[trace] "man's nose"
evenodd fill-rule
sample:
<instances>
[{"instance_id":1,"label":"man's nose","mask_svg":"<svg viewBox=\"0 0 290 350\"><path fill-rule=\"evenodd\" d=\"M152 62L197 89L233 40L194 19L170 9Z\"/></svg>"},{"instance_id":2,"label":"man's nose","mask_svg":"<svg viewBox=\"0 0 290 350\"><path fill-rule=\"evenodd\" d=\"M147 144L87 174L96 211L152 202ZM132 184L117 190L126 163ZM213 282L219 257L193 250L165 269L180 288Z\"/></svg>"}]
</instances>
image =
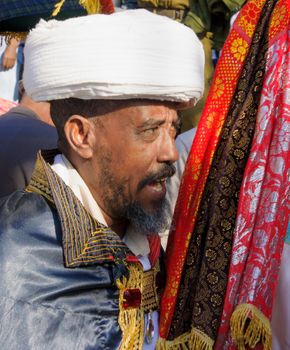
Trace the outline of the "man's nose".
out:
<instances>
[{"instance_id":1,"label":"man's nose","mask_svg":"<svg viewBox=\"0 0 290 350\"><path fill-rule=\"evenodd\" d=\"M176 147L175 138L171 136L169 132L165 132L160 147L158 161L161 162L169 162L173 163L173 162L177 161L179 155Z\"/></svg>"}]
</instances>

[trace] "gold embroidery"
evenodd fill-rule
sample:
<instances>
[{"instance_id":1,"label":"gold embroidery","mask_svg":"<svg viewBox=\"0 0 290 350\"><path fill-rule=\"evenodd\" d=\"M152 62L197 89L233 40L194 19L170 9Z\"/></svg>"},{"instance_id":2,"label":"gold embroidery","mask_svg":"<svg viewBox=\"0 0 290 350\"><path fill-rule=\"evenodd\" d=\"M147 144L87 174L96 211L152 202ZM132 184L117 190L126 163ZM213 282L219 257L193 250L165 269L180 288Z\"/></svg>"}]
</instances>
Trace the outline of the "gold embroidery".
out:
<instances>
[{"instance_id":1,"label":"gold embroidery","mask_svg":"<svg viewBox=\"0 0 290 350\"><path fill-rule=\"evenodd\" d=\"M28 192L32 192L37 193L49 200L49 202L53 203L53 200L49 186L47 178L45 175L40 157L38 155L35 166L30 182L24 191Z\"/></svg>"},{"instance_id":2,"label":"gold embroidery","mask_svg":"<svg viewBox=\"0 0 290 350\"><path fill-rule=\"evenodd\" d=\"M159 271L159 266L157 263L156 267L149 271L143 272L141 264L129 264L128 268L129 270L129 279L123 277L122 280L117 280L116 284L120 291L119 304L119 309L120 309L118 322L122 331L122 340L119 350L141 350L143 345L144 333L144 313L158 309L159 305L159 298L156 286L156 276ZM140 289L142 297L141 306L137 308L132 307L124 308L124 292L128 289L136 289L136 288Z\"/></svg>"},{"instance_id":3,"label":"gold embroidery","mask_svg":"<svg viewBox=\"0 0 290 350\"><path fill-rule=\"evenodd\" d=\"M143 283L142 302L142 306L144 309L145 313L155 310L159 308L159 301L160 303L159 297L156 286L156 280L157 274L160 270L158 262L155 267L151 270L143 273Z\"/></svg>"},{"instance_id":4,"label":"gold embroidery","mask_svg":"<svg viewBox=\"0 0 290 350\"><path fill-rule=\"evenodd\" d=\"M87 264L114 260L114 255L120 251L124 255L124 259L126 255L132 255L127 246L122 242L117 234L107 227L101 224L89 214L72 192L51 168L47 162L52 162L58 150L46 151L43 153L44 159L39 152L34 171L29 185L27 186L26 191L37 193L49 200L57 209L62 228L63 238L63 247L66 267L72 267Z\"/></svg>"}]
</instances>

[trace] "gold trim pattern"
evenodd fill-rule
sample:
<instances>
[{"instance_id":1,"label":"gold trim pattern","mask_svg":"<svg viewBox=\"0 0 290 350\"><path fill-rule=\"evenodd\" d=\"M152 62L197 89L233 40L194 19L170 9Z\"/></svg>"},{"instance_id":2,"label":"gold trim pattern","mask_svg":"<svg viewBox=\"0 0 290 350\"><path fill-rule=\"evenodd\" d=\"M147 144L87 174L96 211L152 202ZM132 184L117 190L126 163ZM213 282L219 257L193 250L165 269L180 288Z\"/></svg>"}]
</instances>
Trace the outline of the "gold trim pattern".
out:
<instances>
[{"instance_id":1,"label":"gold trim pattern","mask_svg":"<svg viewBox=\"0 0 290 350\"><path fill-rule=\"evenodd\" d=\"M52 169L49 164L53 162L54 156L60 152L57 150L44 151L39 152L30 183L27 187L25 191L37 193L48 199L51 204L55 207L59 215L62 229L64 261L66 267L71 267L87 265L94 263L102 263L108 261L115 261L117 265L125 264L126 257L136 258L126 245L122 241L119 236L108 227L101 224L90 215L75 196L72 191ZM118 266L119 271L122 266Z\"/></svg>"},{"instance_id":2,"label":"gold trim pattern","mask_svg":"<svg viewBox=\"0 0 290 350\"><path fill-rule=\"evenodd\" d=\"M203 332L196 328L192 328L191 332L185 333L178 337L173 340L159 339L157 343L156 350L213 350L214 341Z\"/></svg>"},{"instance_id":3,"label":"gold trim pattern","mask_svg":"<svg viewBox=\"0 0 290 350\"><path fill-rule=\"evenodd\" d=\"M116 284L120 291L119 308L120 309L118 322L122 331L122 341L119 350L141 350L143 345L144 335L144 314L159 308L159 297L156 285L156 277L160 269L158 264L151 270L144 272L141 264L129 264L128 268L129 270L129 280L125 276L121 279L117 280ZM142 297L141 307L137 308L124 308L124 292L128 289L136 289L136 288L140 289Z\"/></svg>"},{"instance_id":4,"label":"gold trim pattern","mask_svg":"<svg viewBox=\"0 0 290 350\"><path fill-rule=\"evenodd\" d=\"M271 350L272 340L270 321L268 319L258 308L251 304L239 304L236 308L232 315L230 320L231 334L232 337L235 341L239 350L245 350L248 346L253 349L258 343L262 343L264 350Z\"/></svg>"},{"instance_id":5,"label":"gold trim pattern","mask_svg":"<svg viewBox=\"0 0 290 350\"><path fill-rule=\"evenodd\" d=\"M157 287L157 283L156 279L157 275L160 271L160 269L159 262L158 261L154 268L149 271L143 272L142 285L143 283L142 300L142 309L143 307L145 313L153 311L159 309L160 299L160 295L158 294Z\"/></svg>"}]
</instances>

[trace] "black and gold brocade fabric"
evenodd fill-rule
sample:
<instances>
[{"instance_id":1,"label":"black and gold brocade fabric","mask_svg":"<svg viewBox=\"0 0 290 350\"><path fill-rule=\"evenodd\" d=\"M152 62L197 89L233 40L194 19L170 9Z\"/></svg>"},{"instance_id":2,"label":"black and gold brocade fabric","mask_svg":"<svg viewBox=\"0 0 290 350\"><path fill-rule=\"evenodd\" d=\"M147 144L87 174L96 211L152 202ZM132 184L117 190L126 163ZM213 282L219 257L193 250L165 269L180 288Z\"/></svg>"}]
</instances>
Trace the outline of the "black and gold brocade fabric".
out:
<instances>
[{"instance_id":1,"label":"black and gold brocade fabric","mask_svg":"<svg viewBox=\"0 0 290 350\"><path fill-rule=\"evenodd\" d=\"M256 118L262 87L268 46L266 29L275 1L270 1L264 9L251 46L240 76L234 96L224 124L216 152L214 156L199 209L197 220L189 246L178 295L168 340L173 340L185 333L190 332L194 329L206 335L214 342L218 329L223 307L223 302L227 285L228 271L231 255L232 240L238 204L239 193L243 178L244 171L250 151L252 139L255 128Z\"/></svg>"}]
</instances>

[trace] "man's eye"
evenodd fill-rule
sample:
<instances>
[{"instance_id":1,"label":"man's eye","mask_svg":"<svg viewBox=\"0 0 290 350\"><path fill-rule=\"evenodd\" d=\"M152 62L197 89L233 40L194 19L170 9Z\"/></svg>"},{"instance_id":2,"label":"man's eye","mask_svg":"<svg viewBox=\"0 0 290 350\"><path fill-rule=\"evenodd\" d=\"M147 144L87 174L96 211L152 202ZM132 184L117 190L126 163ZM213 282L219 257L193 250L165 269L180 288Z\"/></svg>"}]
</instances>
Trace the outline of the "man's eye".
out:
<instances>
[{"instance_id":1,"label":"man's eye","mask_svg":"<svg viewBox=\"0 0 290 350\"><path fill-rule=\"evenodd\" d=\"M144 133L148 135L150 135L156 133L158 131L159 127L155 127L153 128L152 128L144 130Z\"/></svg>"}]
</instances>

